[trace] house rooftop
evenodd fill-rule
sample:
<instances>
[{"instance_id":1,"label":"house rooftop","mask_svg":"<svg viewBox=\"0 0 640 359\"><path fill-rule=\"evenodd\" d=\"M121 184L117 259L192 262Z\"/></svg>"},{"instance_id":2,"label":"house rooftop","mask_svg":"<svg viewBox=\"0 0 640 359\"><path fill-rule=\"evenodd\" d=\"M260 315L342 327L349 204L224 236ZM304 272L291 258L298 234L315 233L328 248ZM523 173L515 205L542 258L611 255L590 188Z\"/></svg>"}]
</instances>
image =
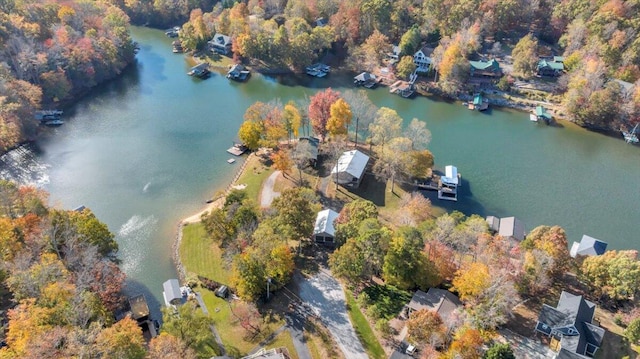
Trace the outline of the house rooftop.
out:
<instances>
[{"instance_id":1,"label":"house rooftop","mask_svg":"<svg viewBox=\"0 0 640 359\"><path fill-rule=\"evenodd\" d=\"M367 164L369 160L369 156L357 150L351 150L343 153L338 160L337 165L338 166L334 166L331 172L332 174L344 172L354 177L359 178L363 175Z\"/></svg>"},{"instance_id":2,"label":"house rooftop","mask_svg":"<svg viewBox=\"0 0 640 359\"><path fill-rule=\"evenodd\" d=\"M135 321L143 318L149 316L149 308L144 294L140 294L129 298L129 304L131 308L132 317Z\"/></svg>"},{"instance_id":3,"label":"house rooftop","mask_svg":"<svg viewBox=\"0 0 640 359\"><path fill-rule=\"evenodd\" d=\"M363 82L376 81L376 77L375 75L368 72L363 72L358 75L354 77L354 80L361 82Z\"/></svg>"},{"instance_id":4,"label":"house rooftop","mask_svg":"<svg viewBox=\"0 0 640 359\"><path fill-rule=\"evenodd\" d=\"M487 216L486 219L486 221L488 225L490 230L494 232L498 232L499 230L500 224L500 220L498 217L492 216Z\"/></svg>"},{"instance_id":5,"label":"house rooftop","mask_svg":"<svg viewBox=\"0 0 640 359\"><path fill-rule=\"evenodd\" d=\"M428 293L420 290L416 291L411 300L407 306L411 309L417 311L423 309L433 310L439 314L443 321L446 321L456 309L462 306L462 304L458 297L449 291L437 288L429 288Z\"/></svg>"},{"instance_id":6,"label":"house rooftop","mask_svg":"<svg viewBox=\"0 0 640 359\"><path fill-rule=\"evenodd\" d=\"M575 257L579 255L588 256L602 255L606 250L607 246L607 242L605 242L584 234L580 242L573 242L570 252L571 257Z\"/></svg>"},{"instance_id":7,"label":"house rooftop","mask_svg":"<svg viewBox=\"0 0 640 359\"><path fill-rule=\"evenodd\" d=\"M549 68L553 70L559 71L563 71L564 69L564 65L562 62L548 61L544 59L541 59L538 63L538 68Z\"/></svg>"},{"instance_id":8,"label":"house rooftop","mask_svg":"<svg viewBox=\"0 0 640 359\"><path fill-rule=\"evenodd\" d=\"M334 222L340 214L330 209L326 209L318 212L314 228L313 235L318 234L325 233L335 237L335 231Z\"/></svg>"},{"instance_id":9,"label":"house rooftop","mask_svg":"<svg viewBox=\"0 0 640 359\"><path fill-rule=\"evenodd\" d=\"M514 217L507 217L505 218L501 218L500 223L498 234L503 237L507 238L508 237L512 237L517 240L522 241L525 237L525 231L523 223L518 219Z\"/></svg>"},{"instance_id":10,"label":"house rooftop","mask_svg":"<svg viewBox=\"0 0 640 359\"><path fill-rule=\"evenodd\" d=\"M475 69L477 70L490 71L495 71L500 69L498 61L494 59L487 61L482 60L478 61L469 61L470 66Z\"/></svg>"},{"instance_id":11,"label":"house rooftop","mask_svg":"<svg viewBox=\"0 0 640 359\"><path fill-rule=\"evenodd\" d=\"M167 305L176 304L175 301L181 302L183 298L178 279L169 279L163 283L163 294L165 301Z\"/></svg>"},{"instance_id":12,"label":"house rooftop","mask_svg":"<svg viewBox=\"0 0 640 359\"><path fill-rule=\"evenodd\" d=\"M591 324L595 314L596 305L580 295L576 295L563 291L555 309L547 304L543 305L538 318L538 322L543 324L548 328L560 330L566 328L575 328L577 333L569 331L569 335L563 335L561 341L561 347L566 350L571 352L584 353L588 343L599 348L604 337L604 329L595 325Z\"/></svg>"}]
</instances>

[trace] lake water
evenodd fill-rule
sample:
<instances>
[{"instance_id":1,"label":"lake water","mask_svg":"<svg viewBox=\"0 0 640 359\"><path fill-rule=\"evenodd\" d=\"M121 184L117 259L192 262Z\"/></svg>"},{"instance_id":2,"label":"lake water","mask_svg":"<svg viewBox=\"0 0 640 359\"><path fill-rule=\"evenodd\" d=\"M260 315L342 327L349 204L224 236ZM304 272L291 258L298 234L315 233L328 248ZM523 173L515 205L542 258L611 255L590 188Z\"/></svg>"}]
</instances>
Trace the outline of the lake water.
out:
<instances>
[{"instance_id":1,"label":"lake water","mask_svg":"<svg viewBox=\"0 0 640 359\"><path fill-rule=\"evenodd\" d=\"M330 85L339 90L351 88L349 79L336 76L320 79L289 79L285 82L255 74L246 84L232 83L219 73L204 81L186 76L189 66L184 56L171 53L171 40L158 30L133 28L133 37L142 45L136 63L119 79L94 91L65 113L65 124L37 143L34 150L12 155L26 172L12 175L40 185L50 192L52 204L67 208L86 205L116 233L124 269L128 276L129 293L145 292L156 315L162 296L161 282L177 276L169 253L179 219L195 212L219 189L226 187L240 164L227 165L226 149L232 144L246 108L256 101L300 99ZM430 148L435 155L437 168L454 163L462 175L464 186L457 202L437 202L447 208L480 215L516 216L523 220L528 231L540 224L559 225L565 228L572 242L585 234L608 241L612 249L639 248L635 229L640 221L640 148L627 145L621 140L586 131L570 124L554 127L531 123L525 113L494 110L487 114L469 111L459 104L421 98L405 99L388 93L386 87L368 92L374 104L395 108L407 122L415 117L425 121L434 136Z\"/></svg>"}]
</instances>

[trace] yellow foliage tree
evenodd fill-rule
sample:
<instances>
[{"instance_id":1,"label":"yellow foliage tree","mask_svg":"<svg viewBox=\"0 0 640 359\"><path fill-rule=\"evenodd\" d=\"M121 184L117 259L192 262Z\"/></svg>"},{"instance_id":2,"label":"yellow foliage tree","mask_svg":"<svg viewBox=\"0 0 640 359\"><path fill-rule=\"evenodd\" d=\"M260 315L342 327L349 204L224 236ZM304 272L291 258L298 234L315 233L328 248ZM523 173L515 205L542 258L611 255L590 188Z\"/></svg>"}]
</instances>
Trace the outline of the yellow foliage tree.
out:
<instances>
[{"instance_id":1,"label":"yellow foliage tree","mask_svg":"<svg viewBox=\"0 0 640 359\"><path fill-rule=\"evenodd\" d=\"M490 276L488 267L484 263L474 262L457 271L453 280L453 284L455 291L457 291L460 297L464 301L475 298L480 295L483 291L489 287L490 283Z\"/></svg>"},{"instance_id":2,"label":"yellow foliage tree","mask_svg":"<svg viewBox=\"0 0 640 359\"><path fill-rule=\"evenodd\" d=\"M341 98L336 101L330 106L330 116L327 122L327 130L331 136L343 135L347 134L347 127L351 122L353 116L349 104L343 99Z\"/></svg>"},{"instance_id":3,"label":"yellow foliage tree","mask_svg":"<svg viewBox=\"0 0 640 359\"><path fill-rule=\"evenodd\" d=\"M143 359L145 356L145 343L141 329L133 319L126 317L113 325L101 331L96 339L96 349L105 358L114 358Z\"/></svg>"},{"instance_id":4,"label":"yellow foliage tree","mask_svg":"<svg viewBox=\"0 0 640 359\"><path fill-rule=\"evenodd\" d=\"M290 137L292 136L297 137L299 136L299 131L302 121L302 116L300 112L293 102L291 101L284 106L283 114L283 118L285 123L285 127L288 132Z\"/></svg>"}]
</instances>

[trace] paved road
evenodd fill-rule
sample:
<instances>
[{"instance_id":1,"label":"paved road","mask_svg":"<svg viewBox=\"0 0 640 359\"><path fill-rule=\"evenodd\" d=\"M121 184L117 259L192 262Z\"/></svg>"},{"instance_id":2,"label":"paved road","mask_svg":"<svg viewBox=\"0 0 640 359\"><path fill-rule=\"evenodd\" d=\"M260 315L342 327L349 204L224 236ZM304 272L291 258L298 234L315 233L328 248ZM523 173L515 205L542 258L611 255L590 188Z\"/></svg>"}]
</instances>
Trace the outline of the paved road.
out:
<instances>
[{"instance_id":1,"label":"paved road","mask_svg":"<svg viewBox=\"0 0 640 359\"><path fill-rule=\"evenodd\" d=\"M297 352L299 359L313 359L310 352L303 337L303 332L304 318L301 314L294 312L286 315L285 318L287 324L286 325L290 333L293 340L293 344Z\"/></svg>"},{"instance_id":2,"label":"paved road","mask_svg":"<svg viewBox=\"0 0 640 359\"><path fill-rule=\"evenodd\" d=\"M311 278L300 277L298 281L299 295L302 299L329 329L346 358L353 359L369 359L355 332L348 315L346 308L346 303L344 293L339 283L333 278L322 271Z\"/></svg>"},{"instance_id":3,"label":"paved road","mask_svg":"<svg viewBox=\"0 0 640 359\"><path fill-rule=\"evenodd\" d=\"M281 171L276 171L270 175L264 183L262 189L260 203L261 203L261 207L266 208L270 206L273 200L281 194L278 192L274 192L273 189L277 177L280 175Z\"/></svg>"}]
</instances>

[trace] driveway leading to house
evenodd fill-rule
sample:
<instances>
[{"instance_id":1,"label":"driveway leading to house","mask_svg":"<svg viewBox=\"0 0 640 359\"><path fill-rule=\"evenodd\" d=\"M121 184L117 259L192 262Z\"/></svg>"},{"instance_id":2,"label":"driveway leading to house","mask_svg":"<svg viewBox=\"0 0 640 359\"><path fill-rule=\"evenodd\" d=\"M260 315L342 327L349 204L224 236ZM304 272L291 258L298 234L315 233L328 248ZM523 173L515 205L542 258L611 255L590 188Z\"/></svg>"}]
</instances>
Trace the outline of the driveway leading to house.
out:
<instances>
[{"instance_id":1,"label":"driveway leading to house","mask_svg":"<svg viewBox=\"0 0 640 359\"><path fill-rule=\"evenodd\" d=\"M260 203L262 208L266 208L270 206L273 200L281 194L273 190L277 177L280 175L281 171L275 171L270 175L264 183L262 188L261 195Z\"/></svg>"},{"instance_id":2,"label":"driveway leading to house","mask_svg":"<svg viewBox=\"0 0 640 359\"><path fill-rule=\"evenodd\" d=\"M327 327L333 336L346 358L353 359L369 359L350 321L346 307L345 295L340 285L335 279L325 272L321 270L314 276L310 278L300 277L298 282L299 296L305 303L319 318Z\"/></svg>"},{"instance_id":3,"label":"driveway leading to house","mask_svg":"<svg viewBox=\"0 0 640 359\"><path fill-rule=\"evenodd\" d=\"M554 357L555 353L547 346L534 339L524 337L506 329L502 329L498 331L501 337L508 343L509 343L517 359L550 359Z\"/></svg>"}]
</instances>

